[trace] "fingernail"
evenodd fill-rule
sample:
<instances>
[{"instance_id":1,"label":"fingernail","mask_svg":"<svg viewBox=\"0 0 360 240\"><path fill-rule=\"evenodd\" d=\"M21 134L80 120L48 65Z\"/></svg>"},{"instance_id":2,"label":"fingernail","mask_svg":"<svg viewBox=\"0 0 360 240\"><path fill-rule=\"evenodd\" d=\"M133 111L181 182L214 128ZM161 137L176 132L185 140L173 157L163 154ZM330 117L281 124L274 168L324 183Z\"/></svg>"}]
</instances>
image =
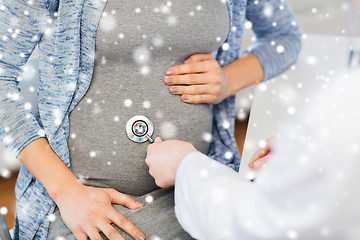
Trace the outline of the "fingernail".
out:
<instances>
[{"instance_id":1,"label":"fingernail","mask_svg":"<svg viewBox=\"0 0 360 240\"><path fill-rule=\"evenodd\" d=\"M186 95L182 95L182 99L184 100L188 100L188 96Z\"/></svg>"},{"instance_id":2,"label":"fingernail","mask_svg":"<svg viewBox=\"0 0 360 240\"><path fill-rule=\"evenodd\" d=\"M145 240L145 236L141 234L138 234L136 238L138 240Z\"/></svg>"},{"instance_id":3,"label":"fingernail","mask_svg":"<svg viewBox=\"0 0 360 240\"><path fill-rule=\"evenodd\" d=\"M172 70L167 70L166 73L166 75L170 75L174 74L174 71Z\"/></svg>"},{"instance_id":4,"label":"fingernail","mask_svg":"<svg viewBox=\"0 0 360 240\"><path fill-rule=\"evenodd\" d=\"M188 59L183 62L185 63L191 63L191 59Z\"/></svg>"},{"instance_id":5,"label":"fingernail","mask_svg":"<svg viewBox=\"0 0 360 240\"><path fill-rule=\"evenodd\" d=\"M165 77L165 83L167 84L171 84L172 82L172 78L170 77Z\"/></svg>"},{"instance_id":6,"label":"fingernail","mask_svg":"<svg viewBox=\"0 0 360 240\"><path fill-rule=\"evenodd\" d=\"M178 88L176 87L171 87L170 90L171 93L177 93L178 92Z\"/></svg>"},{"instance_id":7,"label":"fingernail","mask_svg":"<svg viewBox=\"0 0 360 240\"><path fill-rule=\"evenodd\" d=\"M136 202L137 205L141 207L145 206L144 205L144 204L140 202Z\"/></svg>"}]
</instances>

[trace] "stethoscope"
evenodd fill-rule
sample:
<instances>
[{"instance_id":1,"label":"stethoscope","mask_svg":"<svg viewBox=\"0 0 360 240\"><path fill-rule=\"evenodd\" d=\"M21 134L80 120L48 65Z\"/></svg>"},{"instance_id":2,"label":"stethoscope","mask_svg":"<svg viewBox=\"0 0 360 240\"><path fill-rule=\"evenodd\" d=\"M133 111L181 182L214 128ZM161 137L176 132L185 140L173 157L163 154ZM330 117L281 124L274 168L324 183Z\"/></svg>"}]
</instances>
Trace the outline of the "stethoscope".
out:
<instances>
[{"instance_id":1,"label":"stethoscope","mask_svg":"<svg viewBox=\"0 0 360 240\"><path fill-rule=\"evenodd\" d=\"M349 56L348 65L351 69L360 67L360 41L358 33L359 33L359 12L360 6L357 6L356 0L352 0L350 4L350 9L348 17L348 24L347 29L348 27L349 45L349 49L350 51Z\"/></svg>"},{"instance_id":2,"label":"stethoscope","mask_svg":"<svg viewBox=\"0 0 360 240\"><path fill-rule=\"evenodd\" d=\"M154 127L152 122L145 116L141 115L137 115L132 117L127 121L126 126L126 131L128 138L134 142L139 143L145 142L148 141L152 143L155 141L152 139L152 135L154 131Z\"/></svg>"}]
</instances>

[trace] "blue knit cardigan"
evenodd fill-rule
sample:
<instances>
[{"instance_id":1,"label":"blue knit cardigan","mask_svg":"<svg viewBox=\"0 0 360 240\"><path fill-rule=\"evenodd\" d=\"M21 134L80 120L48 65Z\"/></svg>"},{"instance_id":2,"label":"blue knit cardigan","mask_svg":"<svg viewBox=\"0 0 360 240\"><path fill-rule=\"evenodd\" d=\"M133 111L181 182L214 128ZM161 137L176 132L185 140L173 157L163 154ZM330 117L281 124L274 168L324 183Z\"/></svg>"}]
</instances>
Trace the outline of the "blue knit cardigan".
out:
<instances>
[{"instance_id":1,"label":"blue knit cardigan","mask_svg":"<svg viewBox=\"0 0 360 240\"><path fill-rule=\"evenodd\" d=\"M69 135L69 114L85 94L89 86L93 73L96 30L107 0L0 0L0 139L15 158L25 146L36 139L46 136L52 148L70 169L70 160L67 142ZM264 72L264 80L269 79L283 71L295 62L301 48L301 33L293 14L285 0L221 0L228 5L231 21L230 32L226 40L227 47L221 47L216 52L216 58L222 67L238 59L244 23L246 19L251 22L257 39L248 51L256 55L261 62ZM21 166L15 189L17 206L14 230L14 239L46 239L49 225L49 215L53 213L55 204L43 186L25 167ZM212 106L213 116L213 140L210 147L209 156L222 163L238 171L240 162L240 158L234 137L235 97L231 96L220 103ZM39 48L39 87L37 92L39 115L38 119L25 103L18 84L25 64L37 43ZM89 11L82 12L84 4L89 4ZM228 151L232 153L231 157L223 154Z\"/></svg>"}]
</instances>

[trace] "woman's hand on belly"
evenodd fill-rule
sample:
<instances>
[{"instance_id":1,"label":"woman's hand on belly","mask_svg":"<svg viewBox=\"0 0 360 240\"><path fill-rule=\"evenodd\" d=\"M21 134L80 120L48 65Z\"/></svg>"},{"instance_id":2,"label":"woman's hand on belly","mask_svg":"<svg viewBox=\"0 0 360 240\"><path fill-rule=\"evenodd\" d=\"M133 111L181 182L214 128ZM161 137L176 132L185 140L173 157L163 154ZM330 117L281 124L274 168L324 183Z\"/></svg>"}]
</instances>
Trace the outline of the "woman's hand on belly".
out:
<instances>
[{"instance_id":1,"label":"woman's hand on belly","mask_svg":"<svg viewBox=\"0 0 360 240\"><path fill-rule=\"evenodd\" d=\"M188 103L199 103L216 104L228 97L232 95L232 91L229 78L226 73L215 59L209 54L194 54L185 61L184 64L175 66L170 68L166 71L166 76L164 80L165 84L170 86L169 90L172 94L181 95L181 101Z\"/></svg>"},{"instance_id":2,"label":"woman's hand on belly","mask_svg":"<svg viewBox=\"0 0 360 240\"><path fill-rule=\"evenodd\" d=\"M144 240L145 236L140 230L127 219L115 210L111 203L122 205L132 209L137 209L145 205L136 201L132 198L113 189L107 188L96 188L80 184L76 186L67 188L66 192L63 192L56 200L62 219L77 239L81 240L92 239L103 239L98 232L102 232L110 239L124 239L121 235L110 223L114 223L115 224L126 232L136 240Z\"/></svg>"}]
</instances>

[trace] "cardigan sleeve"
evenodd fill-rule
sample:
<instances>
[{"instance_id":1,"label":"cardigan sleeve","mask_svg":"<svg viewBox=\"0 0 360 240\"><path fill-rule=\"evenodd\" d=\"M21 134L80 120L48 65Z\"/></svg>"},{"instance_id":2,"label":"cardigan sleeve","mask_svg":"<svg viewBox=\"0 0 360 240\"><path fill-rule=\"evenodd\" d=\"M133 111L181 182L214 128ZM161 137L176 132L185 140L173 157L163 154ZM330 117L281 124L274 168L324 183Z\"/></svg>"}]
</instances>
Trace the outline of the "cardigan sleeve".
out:
<instances>
[{"instance_id":1,"label":"cardigan sleeve","mask_svg":"<svg viewBox=\"0 0 360 240\"><path fill-rule=\"evenodd\" d=\"M300 28L291 9L286 0L249 0L247 5L246 18L251 24L256 37L256 41L244 53L251 53L257 56L260 61L264 72L264 76L263 80L267 80L279 74L285 70L295 62L301 50L301 39L302 33Z\"/></svg>"},{"instance_id":2,"label":"cardigan sleeve","mask_svg":"<svg viewBox=\"0 0 360 240\"><path fill-rule=\"evenodd\" d=\"M0 0L0 133L1 141L16 159L21 150L27 145L34 140L45 136L44 132L31 110L31 105L25 102L24 98L18 85L21 80L21 75L23 68L38 42L40 41L46 29L46 23L49 18L49 12L46 0Z\"/></svg>"}]
</instances>

